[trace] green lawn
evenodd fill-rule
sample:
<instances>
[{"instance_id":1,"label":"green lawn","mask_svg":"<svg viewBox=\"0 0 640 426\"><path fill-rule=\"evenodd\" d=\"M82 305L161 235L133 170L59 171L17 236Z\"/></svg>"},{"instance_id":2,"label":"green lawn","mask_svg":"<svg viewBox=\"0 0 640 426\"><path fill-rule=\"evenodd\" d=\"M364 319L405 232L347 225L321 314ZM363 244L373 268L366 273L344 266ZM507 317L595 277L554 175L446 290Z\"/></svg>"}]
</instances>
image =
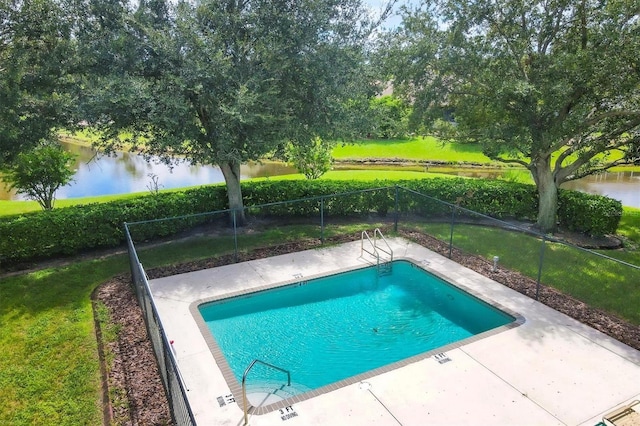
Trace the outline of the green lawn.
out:
<instances>
[{"instance_id":1,"label":"green lawn","mask_svg":"<svg viewBox=\"0 0 640 426\"><path fill-rule=\"evenodd\" d=\"M127 270L125 255L107 259L81 262L68 266L3 278L0 283L0 345L2 352L0 359L0 425L99 425L102 421L100 386L100 375L90 296L95 287L117 273Z\"/></svg>"},{"instance_id":2,"label":"green lawn","mask_svg":"<svg viewBox=\"0 0 640 426\"><path fill-rule=\"evenodd\" d=\"M148 193L141 193L123 194L88 197L65 199L56 200L54 208L62 208L80 204L101 203L109 202L118 199L134 198L142 195L149 194ZM36 201L18 201L0 200L0 216L17 214L41 211L42 209Z\"/></svg>"},{"instance_id":3,"label":"green lawn","mask_svg":"<svg viewBox=\"0 0 640 426\"><path fill-rule=\"evenodd\" d=\"M637 284L640 280L640 270L601 257L563 244L546 242L544 251L543 266L541 281L592 306L599 308L619 316L635 324L640 325L640 289ZM453 245L469 252L490 259L498 255L500 265L519 272L537 280L541 246L541 240L524 234L495 228L459 224L454 227ZM640 251L601 251L600 253L640 266ZM422 227L425 231L445 241L449 242L450 228L449 224L429 224ZM626 225L621 230L626 231Z\"/></svg>"},{"instance_id":4,"label":"green lawn","mask_svg":"<svg viewBox=\"0 0 640 426\"><path fill-rule=\"evenodd\" d=\"M491 163L490 159L483 154L479 144L460 144L440 141L433 137L427 136L398 139L366 139L345 143L338 143L332 152L333 158L341 160L346 159L377 158L400 158L412 160L434 160L458 163L462 162L477 163ZM85 130L73 134L61 133L61 137L68 142L88 146L97 140L98 135L90 130ZM127 135L123 134L123 140Z\"/></svg>"},{"instance_id":5,"label":"green lawn","mask_svg":"<svg viewBox=\"0 0 640 426\"><path fill-rule=\"evenodd\" d=\"M624 207L623 209L623 213L618 229L618 234L632 241L636 244L640 244L640 208Z\"/></svg>"},{"instance_id":6,"label":"green lawn","mask_svg":"<svg viewBox=\"0 0 640 426\"><path fill-rule=\"evenodd\" d=\"M0 360L0 425L85 425L101 424L100 381L90 295L98 285L115 275L129 270L125 255L75 262L71 265L1 278L0 289L0 346L3 350ZM559 244L550 244L546 247L543 281L593 306L604 309L640 325L640 289L637 285L640 280L638 271ZM455 228L454 243L468 251L488 257L500 256L500 264L536 278L540 249L540 241L524 235L491 228L462 225ZM234 245L232 236L214 240L206 238L184 242L178 242L140 250L140 257L147 268L209 257L232 252ZM271 227L259 233L239 236L238 241L241 250L307 238L318 238L318 228L316 224L284 227ZM625 208L618 233L628 239L629 246L640 244L640 209ZM371 179L380 176L376 171L356 171L352 173L330 172L325 178ZM631 263L640 264L640 250L606 252ZM430 224L423 228L448 242L449 227L442 224ZM348 227L327 226L326 235L358 231L361 224ZM424 173L389 175L385 172L385 178L395 179L424 176ZM0 212L13 203L24 206L23 202L0 203ZM101 197L92 201L108 200L118 197Z\"/></svg>"},{"instance_id":7,"label":"green lawn","mask_svg":"<svg viewBox=\"0 0 640 426\"><path fill-rule=\"evenodd\" d=\"M385 140L362 140L347 144L341 144L334 148L332 152L333 158L340 160L374 158L400 158L410 160L429 160L444 161L454 163L474 163L491 164L491 160L483 154L479 145L469 144L460 144L440 141L433 137L416 137L416 138Z\"/></svg>"}]
</instances>

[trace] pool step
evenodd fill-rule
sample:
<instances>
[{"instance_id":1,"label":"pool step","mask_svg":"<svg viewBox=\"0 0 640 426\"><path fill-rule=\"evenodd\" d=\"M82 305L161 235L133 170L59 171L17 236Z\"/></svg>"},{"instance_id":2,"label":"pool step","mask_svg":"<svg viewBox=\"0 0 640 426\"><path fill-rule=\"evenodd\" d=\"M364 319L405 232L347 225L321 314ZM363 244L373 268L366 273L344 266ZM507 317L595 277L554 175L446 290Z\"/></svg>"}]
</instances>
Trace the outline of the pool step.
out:
<instances>
[{"instance_id":1,"label":"pool step","mask_svg":"<svg viewBox=\"0 0 640 426\"><path fill-rule=\"evenodd\" d=\"M378 266L378 274L381 275L388 275L392 273L392 263L393 262L390 261L386 262L381 262Z\"/></svg>"},{"instance_id":2,"label":"pool step","mask_svg":"<svg viewBox=\"0 0 640 426\"><path fill-rule=\"evenodd\" d=\"M256 382L247 384L247 400L254 406L263 406L271 404L311 390L311 389L301 384L293 383L289 386L280 382Z\"/></svg>"}]
</instances>

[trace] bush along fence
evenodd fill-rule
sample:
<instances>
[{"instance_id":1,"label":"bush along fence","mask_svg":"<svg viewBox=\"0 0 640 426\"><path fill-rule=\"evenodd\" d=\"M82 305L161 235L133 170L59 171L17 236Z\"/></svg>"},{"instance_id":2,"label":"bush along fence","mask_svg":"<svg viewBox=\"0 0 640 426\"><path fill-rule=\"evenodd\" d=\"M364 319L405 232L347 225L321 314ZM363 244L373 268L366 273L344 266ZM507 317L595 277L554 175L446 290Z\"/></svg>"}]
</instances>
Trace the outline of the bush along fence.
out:
<instances>
[{"instance_id":1,"label":"bush along fence","mask_svg":"<svg viewBox=\"0 0 640 426\"><path fill-rule=\"evenodd\" d=\"M432 216L446 215L448 211L447 203L499 219L535 220L537 213L537 195L535 187L531 185L497 181L462 179L424 179L426 180L361 182L339 181L264 181L244 183L242 187L243 195L248 214L252 213L252 207L271 203L270 215L302 216L317 215L321 207L327 215L357 216L373 211L383 215L395 211L426 213ZM125 241L122 224L168 217L183 217L181 221L159 222L145 226L143 240L166 237L211 220L211 216L204 213L227 209L226 188L220 184L182 191L143 195L137 198L103 203L97 203L0 218L0 268L18 263L80 253L88 250L123 246ZM558 218L560 227L592 235L614 234L622 214L621 202L600 196L561 190L559 196ZM396 185L430 197L435 201L417 203L413 196L396 196ZM304 200L305 202L274 204L287 200ZM359 196L340 197L339 194L352 194L359 192ZM320 207L319 199L325 200ZM375 188L386 190L370 191Z\"/></svg>"},{"instance_id":2,"label":"bush along fence","mask_svg":"<svg viewBox=\"0 0 640 426\"><path fill-rule=\"evenodd\" d=\"M182 425L196 424L188 403L186 389L161 324L150 292L148 279L138 255L137 245L156 235L197 223L206 223L210 233L202 238L211 238L218 249L223 247L228 259L241 260L243 253L257 248L270 255L277 253L273 244L287 243L286 236L261 244L257 234L269 232L278 227L288 227L292 217L296 218L295 225L303 230L296 233L297 243L308 237L319 245L345 223L358 225L348 227L349 239L360 239L360 228L369 229L382 224L389 230L426 233L448 248L448 258L456 250L472 254L495 268L497 274L501 268L513 268L536 283L530 296L543 299L540 294L541 282L562 289L568 271L582 280L600 280L602 292L596 295L580 293L580 289L569 289L570 294L589 304L615 301L617 296L602 293L609 290L627 295L640 279L640 267L623 262L596 252L575 247L509 222L460 206L464 203L475 205L480 197L488 202L498 196L478 189L464 200L442 201L417 189L397 185L360 189L328 195L314 195L308 188L304 192L299 185L264 183L245 191L246 197L256 203L245 208L245 215L264 225L252 230L253 239L244 239L246 230L236 225L239 212L231 210L130 223L126 223L123 230L127 243L134 287L145 318L169 401L175 424ZM523 213L532 211L507 199L508 209L499 202L490 203L494 214L499 210L505 220L511 218L515 209ZM281 197L296 196L301 198L267 203L259 197L279 190ZM521 202L534 200L531 193L518 186ZM325 189L349 189L341 182L320 186ZM604 198L602 203L615 211L615 204ZM633 312L626 318L640 324L640 316L633 318ZM441 187L453 197L457 192L450 188ZM615 275L616 285L610 286L611 274Z\"/></svg>"}]
</instances>

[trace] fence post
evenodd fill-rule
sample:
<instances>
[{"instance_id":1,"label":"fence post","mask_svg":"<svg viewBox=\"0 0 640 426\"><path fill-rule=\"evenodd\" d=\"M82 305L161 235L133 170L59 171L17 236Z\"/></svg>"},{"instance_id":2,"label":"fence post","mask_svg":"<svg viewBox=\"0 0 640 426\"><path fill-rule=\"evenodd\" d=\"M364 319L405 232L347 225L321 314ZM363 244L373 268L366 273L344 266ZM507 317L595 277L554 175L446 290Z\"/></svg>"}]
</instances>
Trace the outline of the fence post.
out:
<instances>
[{"instance_id":1,"label":"fence post","mask_svg":"<svg viewBox=\"0 0 640 426\"><path fill-rule=\"evenodd\" d=\"M452 206L452 210L451 223L450 231L449 252L449 259L453 258L452 257L452 247L454 228L455 218L456 206Z\"/></svg>"},{"instance_id":2,"label":"fence post","mask_svg":"<svg viewBox=\"0 0 640 426\"><path fill-rule=\"evenodd\" d=\"M234 209L233 212L233 218L234 238L234 262L237 263L238 261L238 247L237 230L237 226L236 209Z\"/></svg>"},{"instance_id":3,"label":"fence post","mask_svg":"<svg viewBox=\"0 0 640 426\"><path fill-rule=\"evenodd\" d=\"M320 200L320 211L321 233L321 243L324 244L324 198L323 196Z\"/></svg>"},{"instance_id":4,"label":"fence post","mask_svg":"<svg viewBox=\"0 0 640 426\"><path fill-rule=\"evenodd\" d=\"M537 279L536 290L536 299L538 302L539 298L539 295L541 283L542 268L543 268L544 253L546 245L546 236L544 235L542 236L541 245L539 259L539 267Z\"/></svg>"},{"instance_id":5,"label":"fence post","mask_svg":"<svg viewBox=\"0 0 640 426\"><path fill-rule=\"evenodd\" d=\"M399 209L398 190L398 185L395 185L394 203L394 207L395 211L394 214L394 232L398 232Z\"/></svg>"},{"instance_id":6,"label":"fence post","mask_svg":"<svg viewBox=\"0 0 640 426\"><path fill-rule=\"evenodd\" d=\"M172 375L169 373L174 370L170 368L171 366L170 359L169 361L170 354L167 353L167 347L163 344L164 342L162 338L163 332L159 331L161 346L160 350L163 352L164 362L164 367L166 378L166 383L167 395L169 403L169 407L172 419L176 419L175 405L173 393Z\"/></svg>"}]
</instances>

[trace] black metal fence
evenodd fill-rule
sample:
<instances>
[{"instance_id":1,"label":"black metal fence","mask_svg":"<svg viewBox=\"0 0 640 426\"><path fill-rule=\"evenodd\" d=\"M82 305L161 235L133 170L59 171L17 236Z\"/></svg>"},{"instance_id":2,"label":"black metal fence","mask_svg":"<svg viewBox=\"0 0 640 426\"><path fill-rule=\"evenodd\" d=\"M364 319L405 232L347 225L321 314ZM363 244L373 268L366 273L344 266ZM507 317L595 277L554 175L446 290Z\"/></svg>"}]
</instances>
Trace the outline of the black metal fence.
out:
<instances>
[{"instance_id":1,"label":"black metal fence","mask_svg":"<svg viewBox=\"0 0 640 426\"><path fill-rule=\"evenodd\" d=\"M125 223L125 232L127 240L132 282L138 302L142 310L149 338L151 342L167 397L172 418L176 425L196 425L186 394L186 388L183 382L173 353L173 349L164 332L150 289L147 276L140 262L127 225Z\"/></svg>"},{"instance_id":2,"label":"black metal fence","mask_svg":"<svg viewBox=\"0 0 640 426\"><path fill-rule=\"evenodd\" d=\"M157 244L159 237L172 244L179 244L184 240L191 248L198 246L212 257L226 257L231 263L246 260L252 251L269 248L268 254L279 253L278 247L291 244L298 250L328 243L359 239L362 231L380 228L390 233L427 235L439 245L440 253L453 259L458 252L483 260L499 282L499 271L506 269L518 272L535 284L528 295L538 300L543 285L554 287L589 305L611 311L622 297L640 293L640 266L573 244L569 241L540 233L524 223L493 218L400 186L394 186L244 207L243 211L227 210L196 215L125 224L133 284L142 310L158 363L174 421L179 425L191 425L195 423L171 346L164 333L152 298L147 276L140 261L149 248L153 248L156 256L163 246ZM173 263L189 260L180 258L182 251L173 249L167 254ZM598 285L579 286L587 279ZM573 275L573 280L566 280L567 274ZM639 323L640 318L631 318Z\"/></svg>"}]
</instances>

